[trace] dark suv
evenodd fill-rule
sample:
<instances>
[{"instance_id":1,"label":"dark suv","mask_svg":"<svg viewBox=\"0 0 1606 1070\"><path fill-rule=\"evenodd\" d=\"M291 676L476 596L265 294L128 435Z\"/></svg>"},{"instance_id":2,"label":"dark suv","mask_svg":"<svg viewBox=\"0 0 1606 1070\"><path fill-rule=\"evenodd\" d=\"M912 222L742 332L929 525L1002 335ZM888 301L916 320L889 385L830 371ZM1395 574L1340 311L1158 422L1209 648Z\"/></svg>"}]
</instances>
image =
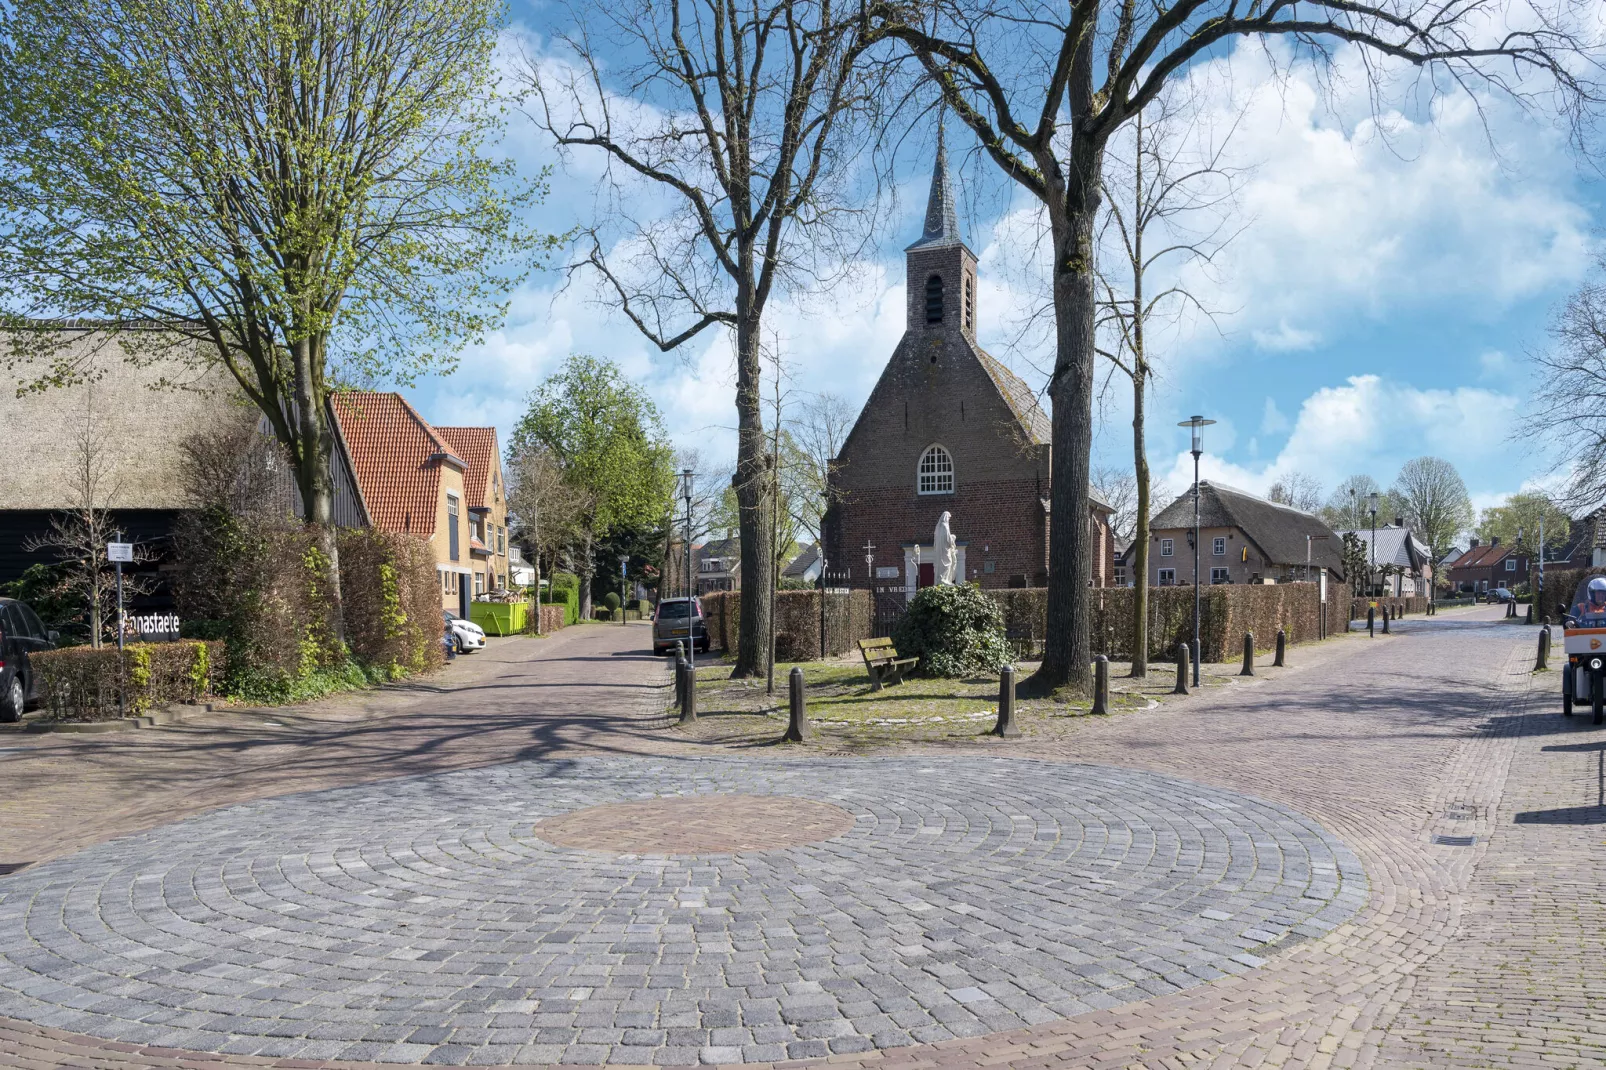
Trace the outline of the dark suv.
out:
<instances>
[{"instance_id":1,"label":"dark suv","mask_svg":"<svg viewBox=\"0 0 1606 1070\"><path fill-rule=\"evenodd\" d=\"M31 652L53 648L59 633L46 629L36 614L24 603L8 598L0 598L0 722L14 722L20 719L26 706L37 697L36 683L29 659Z\"/></svg>"}]
</instances>

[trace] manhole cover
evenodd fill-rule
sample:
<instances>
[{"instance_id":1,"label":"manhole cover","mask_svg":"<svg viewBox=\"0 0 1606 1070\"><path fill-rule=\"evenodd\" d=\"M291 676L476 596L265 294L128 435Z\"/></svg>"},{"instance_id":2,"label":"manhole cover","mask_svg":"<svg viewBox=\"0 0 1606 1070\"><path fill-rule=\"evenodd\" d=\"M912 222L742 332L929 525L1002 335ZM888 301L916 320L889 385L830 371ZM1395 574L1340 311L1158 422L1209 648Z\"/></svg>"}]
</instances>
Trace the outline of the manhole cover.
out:
<instances>
[{"instance_id":1,"label":"manhole cover","mask_svg":"<svg viewBox=\"0 0 1606 1070\"><path fill-rule=\"evenodd\" d=\"M1465 847L1474 845L1475 837L1470 835L1451 835L1437 834L1432 837L1432 843L1436 845Z\"/></svg>"}]
</instances>

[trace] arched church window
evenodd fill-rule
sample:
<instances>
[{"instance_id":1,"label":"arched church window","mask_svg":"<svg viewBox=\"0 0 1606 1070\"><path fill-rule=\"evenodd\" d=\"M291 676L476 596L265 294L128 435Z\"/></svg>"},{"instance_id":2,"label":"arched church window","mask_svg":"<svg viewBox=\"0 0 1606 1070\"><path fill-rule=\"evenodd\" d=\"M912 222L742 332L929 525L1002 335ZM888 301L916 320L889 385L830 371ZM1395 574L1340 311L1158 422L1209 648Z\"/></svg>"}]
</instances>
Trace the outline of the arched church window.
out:
<instances>
[{"instance_id":1,"label":"arched church window","mask_svg":"<svg viewBox=\"0 0 1606 1070\"><path fill-rule=\"evenodd\" d=\"M942 323L944 311L944 302L943 281L940 275L933 274L927 279L925 289L925 311L927 324Z\"/></svg>"},{"instance_id":2,"label":"arched church window","mask_svg":"<svg viewBox=\"0 0 1606 1070\"><path fill-rule=\"evenodd\" d=\"M955 488L955 471L951 454L941 445L931 445L923 454L919 462L917 489L920 495L953 493Z\"/></svg>"},{"instance_id":3,"label":"arched church window","mask_svg":"<svg viewBox=\"0 0 1606 1070\"><path fill-rule=\"evenodd\" d=\"M968 329L974 329L975 284L974 276L967 274L965 278L964 295L964 326Z\"/></svg>"}]
</instances>

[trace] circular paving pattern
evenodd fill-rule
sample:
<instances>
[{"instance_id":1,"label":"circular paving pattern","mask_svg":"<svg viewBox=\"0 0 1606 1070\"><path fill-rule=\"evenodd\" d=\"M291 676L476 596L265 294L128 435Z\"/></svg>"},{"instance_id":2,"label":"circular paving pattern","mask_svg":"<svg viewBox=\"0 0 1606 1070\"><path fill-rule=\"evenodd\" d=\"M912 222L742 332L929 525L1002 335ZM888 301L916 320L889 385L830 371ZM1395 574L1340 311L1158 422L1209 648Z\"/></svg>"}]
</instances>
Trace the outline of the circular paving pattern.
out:
<instances>
[{"instance_id":1,"label":"circular paving pattern","mask_svg":"<svg viewBox=\"0 0 1606 1070\"><path fill-rule=\"evenodd\" d=\"M855 826L855 817L841 807L819 801L789 797L719 794L670 798L596 806L542 820L533 827L538 837L556 845L617 853L659 853L686 855L778 849L822 841L845 833Z\"/></svg>"},{"instance_id":2,"label":"circular paving pattern","mask_svg":"<svg viewBox=\"0 0 1606 1070\"><path fill-rule=\"evenodd\" d=\"M1312 821L1281 806L1167 777L1105 767L997 759L774 761L602 758L524 763L292 796L220 810L0 878L0 1014L113 1040L231 1053L429 1063L540 1062L688 1063L782 1060L982 1034L1158 995L1258 965L1267 949L1330 930L1365 901L1365 879L1354 856ZM751 815L755 795L817 819L838 808L853 821L823 841L783 847L767 816L722 840L743 845L771 830L765 849L718 854L620 853L549 843L535 826L564 813L616 826L624 804L693 797L706 833L722 805ZM672 813L679 803L651 802L649 813Z\"/></svg>"}]
</instances>

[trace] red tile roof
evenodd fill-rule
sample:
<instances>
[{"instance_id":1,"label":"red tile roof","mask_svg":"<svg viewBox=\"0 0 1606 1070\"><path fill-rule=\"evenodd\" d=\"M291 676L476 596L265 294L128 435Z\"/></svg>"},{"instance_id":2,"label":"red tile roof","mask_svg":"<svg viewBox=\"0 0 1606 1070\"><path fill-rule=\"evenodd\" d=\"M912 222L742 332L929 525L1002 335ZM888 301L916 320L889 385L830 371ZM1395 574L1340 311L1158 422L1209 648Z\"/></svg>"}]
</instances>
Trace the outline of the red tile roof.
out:
<instances>
[{"instance_id":1,"label":"red tile roof","mask_svg":"<svg viewBox=\"0 0 1606 1070\"><path fill-rule=\"evenodd\" d=\"M1485 544L1470 548L1447 567L1453 569L1486 567L1497 563L1512 551L1513 547Z\"/></svg>"},{"instance_id":2,"label":"red tile roof","mask_svg":"<svg viewBox=\"0 0 1606 1070\"><path fill-rule=\"evenodd\" d=\"M496 431L489 427L437 427L436 431L467 464L464 480L468 508L491 508L491 502L488 494L490 473L497 450Z\"/></svg>"},{"instance_id":3,"label":"red tile roof","mask_svg":"<svg viewBox=\"0 0 1606 1070\"><path fill-rule=\"evenodd\" d=\"M440 493L440 464L466 465L450 446L400 395L392 392L345 392L332 395L331 404L351 456L353 471L374 526L394 532L408 532L426 539L433 536Z\"/></svg>"}]
</instances>

